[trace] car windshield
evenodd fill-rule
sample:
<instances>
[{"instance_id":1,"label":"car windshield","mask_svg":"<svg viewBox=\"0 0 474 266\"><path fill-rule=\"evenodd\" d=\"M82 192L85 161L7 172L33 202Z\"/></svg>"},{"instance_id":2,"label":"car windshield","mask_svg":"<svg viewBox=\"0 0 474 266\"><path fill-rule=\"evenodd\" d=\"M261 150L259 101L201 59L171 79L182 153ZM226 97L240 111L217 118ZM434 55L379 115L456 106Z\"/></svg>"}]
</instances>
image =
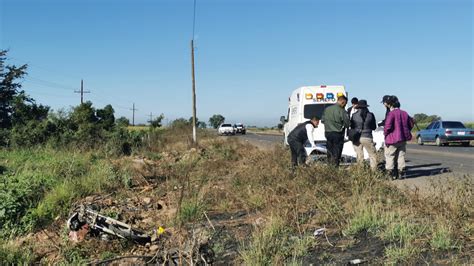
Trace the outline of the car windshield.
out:
<instances>
[{"instance_id":1,"label":"car windshield","mask_svg":"<svg viewBox=\"0 0 474 266\"><path fill-rule=\"evenodd\" d=\"M334 104L309 104L304 106L304 118L309 119L310 119L315 116L319 118L323 118L322 117L324 110L326 110L324 109Z\"/></svg>"},{"instance_id":2,"label":"car windshield","mask_svg":"<svg viewBox=\"0 0 474 266\"><path fill-rule=\"evenodd\" d=\"M230 124L222 124L221 127L232 127L232 125Z\"/></svg>"},{"instance_id":3,"label":"car windshield","mask_svg":"<svg viewBox=\"0 0 474 266\"><path fill-rule=\"evenodd\" d=\"M442 122L443 128L465 128L465 127L461 122L453 121L445 121L447 122Z\"/></svg>"}]
</instances>

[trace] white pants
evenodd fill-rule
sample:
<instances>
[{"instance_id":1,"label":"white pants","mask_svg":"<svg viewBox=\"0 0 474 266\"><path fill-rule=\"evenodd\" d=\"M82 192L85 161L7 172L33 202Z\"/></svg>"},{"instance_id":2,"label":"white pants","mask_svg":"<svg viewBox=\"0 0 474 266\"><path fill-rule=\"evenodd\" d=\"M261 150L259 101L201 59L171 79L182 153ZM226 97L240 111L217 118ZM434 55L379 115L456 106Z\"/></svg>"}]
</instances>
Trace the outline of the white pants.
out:
<instances>
[{"instance_id":1,"label":"white pants","mask_svg":"<svg viewBox=\"0 0 474 266\"><path fill-rule=\"evenodd\" d=\"M370 162L370 166L372 170L376 170L377 168L377 156L376 152L375 145L372 138L367 138L361 137L358 142L353 143L353 146L355 151L357 155L357 160L358 164L362 164L364 160L364 151L363 153L364 147L367 151L369 156Z\"/></svg>"},{"instance_id":2,"label":"white pants","mask_svg":"<svg viewBox=\"0 0 474 266\"><path fill-rule=\"evenodd\" d=\"M401 142L391 145L385 147L385 148L386 170L394 170L394 164L396 160L398 164L398 170L402 170L406 168L405 160L406 148L406 142Z\"/></svg>"}]
</instances>

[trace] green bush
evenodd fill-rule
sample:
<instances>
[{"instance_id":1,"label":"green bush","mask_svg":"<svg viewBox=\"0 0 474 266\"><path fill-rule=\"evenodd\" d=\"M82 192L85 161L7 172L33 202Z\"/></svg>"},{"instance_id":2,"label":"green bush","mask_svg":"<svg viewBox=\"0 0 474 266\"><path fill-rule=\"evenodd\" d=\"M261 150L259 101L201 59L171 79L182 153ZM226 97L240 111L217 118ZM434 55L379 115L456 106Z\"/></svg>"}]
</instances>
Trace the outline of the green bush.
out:
<instances>
[{"instance_id":1,"label":"green bush","mask_svg":"<svg viewBox=\"0 0 474 266\"><path fill-rule=\"evenodd\" d=\"M7 161L5 172L0 175L0 236L8 236L26 233L51 221L59 215L66 215L69 211L72 202L78 198L95 193L105 192L114 188L126 185L129 181L128 175L117 170L107 161L91 154L81 154L64 151L54 151L50 149L37 149L31 150L0 151L0 159Z\"/></svg>"},{"instance_id":2,"label":"green bush","mask_svg":"<svg viewBox=\"0 0 474 266\"><path fill-rule=\"evenodd\" d=\"M10 244L4 242L0 240L0 260L2 265L27 265L32 264L34 260L34 256L32 252L32 251L27 248L23 247L16 247Z\"/></svg>"}]
</instances>

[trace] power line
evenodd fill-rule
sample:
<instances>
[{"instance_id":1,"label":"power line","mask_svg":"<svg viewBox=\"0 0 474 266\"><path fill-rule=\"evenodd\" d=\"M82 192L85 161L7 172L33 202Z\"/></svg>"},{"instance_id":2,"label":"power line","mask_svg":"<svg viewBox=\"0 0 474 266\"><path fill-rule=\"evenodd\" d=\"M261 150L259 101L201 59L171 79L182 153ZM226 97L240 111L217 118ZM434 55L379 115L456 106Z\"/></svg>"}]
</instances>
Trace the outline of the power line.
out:
<instances>
[{"instance_id":1,"label":"power line","mask_svg":"<svg viewBox=\"0 0 474 266\"><path fill-rule=\"evenodd\" d=\"M53 68L49 67L41 66L35 63L31 63L31 61L26 60L16 57L10 57L9 60L13 60L21 62L26 64L30 67L32 66L35 68L40 69L53 74L64 77L78 79L78 77L73 75L67 74L53 70ZM48 87L67 90L76 90L76 88L65 85L55 82L49 81L28 75L26 78L27 81L31 82L31 80L35 80L40 83L47 85ZM120 98L115 95L107 95L107 99L111 97L119 101L128 103L129 99ZM97 90L107 93L106 90L96 86L93 86L96 94L97 94ZM92 84L89 80L87 84Z\"/></svg>"},{"instance_id":2,"label":"power line","mask_svg":"<svg viewBox=\"0 0 474 266\"><path fill-rule=\"evenodd\" d=\"M73 91L76 93L81 93L81 91L76 90L74 87L53 81L51 81L40 78L33 76L29 75L24 78L25 81L34 85L39 86L67 91ZM115 108L119 108L125 110L129 110L135 109L133 112L133 117L135 117L135 111L139 111L136 109L134 103L132 109L128 107L121 105L115 104L109 100L111 98L124 102L129 100L122 99L113 95L108 94L103 96L108 99L106 100L104 98L97 96L102 94L99 92L95 92L93 97L97 102L101 102L104 104L111 104ZM69 78L78 78L77 76L69 75L55 71L52 68L41 66L35 63L15 57L16 58L9 58L9 60L13 60L20 61L26 64L31 67L37 68L57 75ZM36 94L50 96L70 98L72 96L66 95L51 94L35 91L31 91ZM84 101L83 96L84 93L92 93L89 91L84 91L83 85L83 81L81 79L81 88L82 92L81 99L81 104ZM94 89L106 93L108 92L104 89L94 87Z\"/></svg>"},{"instance_id":3,"label":"power line","mask_svg":"<svg viewBox=\"0 0 474 266\"><path fill-rule=\"evenodd\" d=\"M31 76L27 76L26 75L25 80L29 82L33 82L45 85L46 86L53 88L61 89L70 91L75 89L75 88L65 85L58 83L45 80Z\"/></svg>"}]
</instances>

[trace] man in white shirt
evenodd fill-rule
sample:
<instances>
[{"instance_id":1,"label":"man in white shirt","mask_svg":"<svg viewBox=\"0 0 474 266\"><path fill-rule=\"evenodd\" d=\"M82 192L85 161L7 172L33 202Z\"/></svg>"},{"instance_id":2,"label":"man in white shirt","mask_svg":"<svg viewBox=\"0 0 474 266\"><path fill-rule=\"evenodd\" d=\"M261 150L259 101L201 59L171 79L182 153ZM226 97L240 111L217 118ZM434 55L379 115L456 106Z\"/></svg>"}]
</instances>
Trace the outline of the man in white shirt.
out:
<instances>
[{"instance_id":1,"label":"man in white shirt","mask_svg":"<svg viewBox=\"0 0 474 266\"><path fill-rule=\"evenodd\" d=\"M305 122L300 124L293 129L288 136L288 142L290 147L292 164L294 166L301 165L305 164L307 155L303 145L308 141L314 148L315 144L313 134L314 128L316 128L319 124L320 119L317 117L312 117L311 120Z\"/></svg>"},{"instance_id":2,"label":"man in white shirt","mask_svg":"<svg viewBox=\"0 0 474 266\"><path fill-rule=\"evenodd\" d=\"M351 108L350 106L347 110L350 120L351 119L353 114L358 111L357 107L358 103L358 98L354 97L351 100Z\"/></svg>"}]
</instances>

